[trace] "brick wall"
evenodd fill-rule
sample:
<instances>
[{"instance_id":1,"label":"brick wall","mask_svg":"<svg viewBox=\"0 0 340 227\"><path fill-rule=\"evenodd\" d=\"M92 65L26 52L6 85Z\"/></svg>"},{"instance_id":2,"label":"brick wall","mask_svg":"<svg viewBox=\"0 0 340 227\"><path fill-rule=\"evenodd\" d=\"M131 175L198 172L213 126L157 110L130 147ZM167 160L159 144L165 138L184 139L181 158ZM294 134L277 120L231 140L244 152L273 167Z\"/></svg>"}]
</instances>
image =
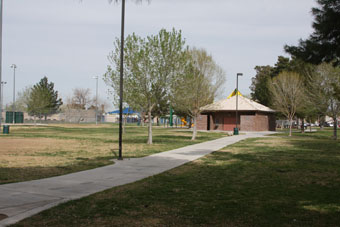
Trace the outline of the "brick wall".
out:
<instances>
[{"instance_id":1,"label":"brick wall","mask_svg":"<svg viewBox=\"0 0 340 227\"><path fill-rule=\"evenodd\" d=\"M254 115L241 115L240 130L245 131L255 131L256 127L256 123L255 125L256 120L256 116Z\"/></svg>"},{"instance_id":2,"label":"brick wall","mask_svg":"<svg viewBox=\"0 0 340 227\"><path fill-rule=\"evenodd\" d=\"M259 113L256 114L255 125L255 129L253 130L258 131L268 131L269 129L269 119L268 115Z\"/></svg>"},{"instance_id":3,"label":"brick wall","mask_svg":"<svg viewBox=\"0 0 340 227\"><path fill-rule=\"evenodd\" d=\"M275 118L274 114L263 113L245 112L241 112L239 117L240 127L239 125L241 131L275 131ZM235 112L220 112L212 113L211 115L200 115L197 120L197 130L207 130L208 126L208 116L209 116L210 120L210 130L226 130L226 124L230 124L230 121L232 121L232 127L228 128L233 128L235 120Z\"/></svg>"},{"instance_id":4,"label":"brick wall","mask_svg":"<svg viewBox=\"0 0 340 227\"><path fill-rule=\"evenodd\" d=\"M207 130L207 122L208 116L206 115L199 115L199 117L197 119L197 130Z\"/></svg>"}]
</instances>

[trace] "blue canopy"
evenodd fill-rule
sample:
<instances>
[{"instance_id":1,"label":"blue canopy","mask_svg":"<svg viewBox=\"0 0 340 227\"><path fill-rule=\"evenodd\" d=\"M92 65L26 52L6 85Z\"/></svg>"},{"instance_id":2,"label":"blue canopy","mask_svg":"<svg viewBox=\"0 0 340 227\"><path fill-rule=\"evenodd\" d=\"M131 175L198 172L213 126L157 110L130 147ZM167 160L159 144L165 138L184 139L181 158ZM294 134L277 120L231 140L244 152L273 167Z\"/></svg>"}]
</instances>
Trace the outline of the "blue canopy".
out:
<instances>
[{"instance_id":1,"label":"blue canopy","mask_svg":"<svg viewBox=\"0 0 340 227\"><path fill-rule=\"evenodd\" d=\"M137 114L139 113L129 108L125 108L124 110L123 108L123 114ZM121 112L118 110L114 110L116 111L108 112L108 114L118 114Z\"/></svg>"}]
</instances>

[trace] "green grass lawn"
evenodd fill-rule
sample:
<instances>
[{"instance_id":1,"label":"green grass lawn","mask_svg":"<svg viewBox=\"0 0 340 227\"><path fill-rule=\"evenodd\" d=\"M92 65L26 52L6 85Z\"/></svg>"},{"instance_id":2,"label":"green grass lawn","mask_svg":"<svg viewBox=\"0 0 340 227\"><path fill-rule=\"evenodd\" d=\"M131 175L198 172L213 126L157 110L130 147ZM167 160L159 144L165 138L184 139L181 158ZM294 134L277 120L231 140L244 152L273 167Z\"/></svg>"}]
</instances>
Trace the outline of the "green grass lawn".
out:
<instances>
[{"instance_id":1,"label":"green grass lawn","mask_svg":"<svg viewBox=\"0 0 340 227\"><path fill-rule=\"evenodd\" d=\"M65 174L98 167L114 163L112 159L117 158L118 154L118 126L111 124L105 124L97 126L92 124L72 125L62 125L36 126L11 126L9 135L0 134L0 184L37 179ZM200 132L196 141L191 141L192 132L184 129L153 127L153 145L147 145L147 127L127 126L123 138L123 158L130 158L141 157L189 145L219 138L227 135L224 133L208 133Z\"/></svg>"},{"instance_id":2,"label":"green grass lawn","mask_svg":"<svg viewBox=\"0 0 340 227\"><path fill-rule=\"evenodd\" d=\"M138 182L114 188L76 201L72 201L46 211L19 223L14 226L262 226L340 226L340 142L331 139L332 131L327 131L301 134L296 132L293 137L289 138L284 134L272 136L267 138L249 139L230 146L203 158L162 174L147 178Z\"/></svg>"}]
</instances>

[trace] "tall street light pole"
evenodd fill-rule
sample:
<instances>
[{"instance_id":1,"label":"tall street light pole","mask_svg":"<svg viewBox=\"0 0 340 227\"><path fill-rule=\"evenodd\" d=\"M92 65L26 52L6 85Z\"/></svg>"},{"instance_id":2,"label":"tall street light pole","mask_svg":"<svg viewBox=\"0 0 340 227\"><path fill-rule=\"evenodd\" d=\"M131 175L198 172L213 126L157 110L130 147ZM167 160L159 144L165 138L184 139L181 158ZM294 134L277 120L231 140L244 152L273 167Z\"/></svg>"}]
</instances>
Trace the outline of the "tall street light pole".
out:
<instances>
[{"instance_id":1,"label":"tall street light pole","mask_svg":"<svg viewBox=\"0 0 340 227\"><path fill-rule=\"evenodd\" d=\"M122 121L123 114L122 116L123 108L123 70L124 62L123 64L124 56L124 36L125 16L125 0L122 0L122 10L121 29L121 47L120 66L120 97L119 116L119 155L118 160L123 160L122 153L122 126L123 120Z\"/></svg>"},{"instance_id":2,"label":"tall street light pole","mask_svg":"<svg viewBox=\"0 0 340 227\"><path fill-rule=\"evenodd\" d=\"M238 78L239 76L243 76L243 74L241 73L237 73L236 88L236 126L234 130L234 135L238 135L239 134L238 123L238 92L239 94L238 85Z\"/></svg>"},{"instance_id":3,"label":"tall street light pole","mask_svg":"<svg viewBox=\"0 0 340 227\"><path fill-rule=\"evenodd\" d=\"M0 82L2 82L2 27L3 11L3 0L0 0L0 8L1 6L0 13ZM3 94L2 90L2 86L0 86L0 103L1 101L0 106L0 112L2 115L2 92ZM1 114L0 121L0 130L1 128L2 120L2 116Z\"/></svg>"},{"instance_id":4,"label":"tall street light pole","mask_svg":"<svg viewBox=\"0 0 340 227\"><path fill-rule=\"evenodd\" d=\"M94 76L93 79L96 79L96 108L95 113L96 125L98 125L98 76Z\"/></svg>"},{"instance_id":5,"label":"tall street light pole","mask_svg":"<svg viewBox=\"0 0 340 227\"><path fill-rule=\"evenodd\" d=\"M0 90L1 92L0 96L1 94L0 101L0 122L2 119L3 113L2 115L3 109L2 107L3 103L3 95L4 85L8 83L4 81L1 81L1 86Z\"/></svg>"},{"instance_id":6,"label":"tall street light pole","mask_svg":"<svg viewBox=\"0 0 340 227\"><path fill-rule=\"evenodd\" d=\"M14 64L13 65L12 63L11 68L13 68L13 124L15 124L15 113L16 109L15 104L15 75L17 66Z\"/></svg>"}]
</instances>

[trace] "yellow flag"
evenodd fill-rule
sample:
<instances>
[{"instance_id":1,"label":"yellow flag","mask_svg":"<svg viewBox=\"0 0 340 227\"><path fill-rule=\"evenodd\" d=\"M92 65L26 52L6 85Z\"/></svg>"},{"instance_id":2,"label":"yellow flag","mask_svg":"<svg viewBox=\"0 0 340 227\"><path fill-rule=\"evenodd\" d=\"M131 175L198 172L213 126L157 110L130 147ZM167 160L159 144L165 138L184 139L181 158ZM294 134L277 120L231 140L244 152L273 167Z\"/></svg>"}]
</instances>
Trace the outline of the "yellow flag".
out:
<instances>
[{"instance_id":1,"label":"yellow flag","mask_svg":"<svg viewBox=\"0 0 340 227\"><path fill-rule=\"evenodd\" d=\"M238 93L238 97L239 96L244 96L238 91L237 93L237 89L236 89L228 96L227 100L228 99L234 96Z\"/></svg>"}]
</instances>

